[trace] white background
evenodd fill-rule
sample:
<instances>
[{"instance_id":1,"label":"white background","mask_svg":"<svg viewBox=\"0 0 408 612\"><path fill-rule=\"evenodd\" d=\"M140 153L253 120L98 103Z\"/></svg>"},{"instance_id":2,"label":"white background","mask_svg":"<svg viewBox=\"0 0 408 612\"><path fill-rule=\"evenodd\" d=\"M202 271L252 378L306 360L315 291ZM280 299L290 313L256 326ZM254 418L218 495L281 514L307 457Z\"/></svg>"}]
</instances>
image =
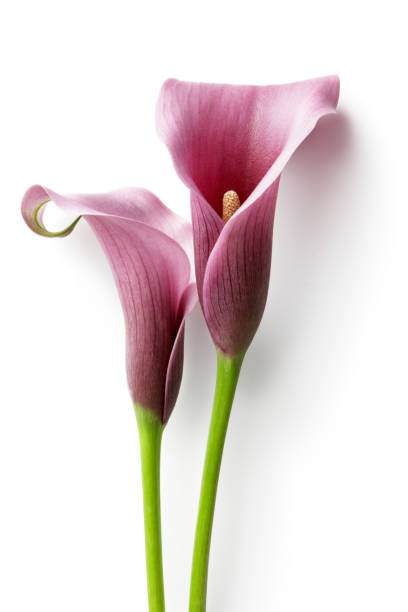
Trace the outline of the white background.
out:
<instances>
[{"instance_id":1,"label":"white background","mask_svg":"<svg viewBox=\"0 0 408 612\"><path fill-rule=\"evenodd\" d=\"M148 187L177 212L189 216L188 192L175 175L168 153L155 134L154 108L160 85L169 76L190 80L269 84L339 73L342 85L338 117L324 119L285 169L278 200L269 301L261 326L244 363L226 446L216 513L209 581L208 612L407 611L408 532L407 271L408 256L407 167L407 70L406 25L402 2L259 2L187 2L7 0L0 17L1 97L1 247L0 607L4 612L147 611L139 456L136 426L125 378L123 321L111 273L93 234L83 222L67 240L47 240L30 233L20 217L19 206L24 190L37 181L59 192L100 192L131 185ZM184 377L178 405L165 433L162 464L165 579L169 612L187 610L189 573L200 477L215 375L215 355L199 308L188 320ZM61 227L62 219L50 211L49 221Z\"/></svg>"}]
</instances>

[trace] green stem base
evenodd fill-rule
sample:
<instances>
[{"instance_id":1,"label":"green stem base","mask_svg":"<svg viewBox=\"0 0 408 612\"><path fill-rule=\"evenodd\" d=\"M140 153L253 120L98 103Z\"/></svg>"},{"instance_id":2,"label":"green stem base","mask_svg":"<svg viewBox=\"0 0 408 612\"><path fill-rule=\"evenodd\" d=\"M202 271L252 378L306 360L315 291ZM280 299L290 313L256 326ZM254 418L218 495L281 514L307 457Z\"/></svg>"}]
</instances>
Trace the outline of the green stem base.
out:
<instances>
[{"instance_id":1,"label":"green stem base","mask_svg":"<svg viewBox=\"0 0 408 612\"><path fill-rule=\"evenodd\" d=\"M160 463L161 441L164 427L160 421L155 415L135 404L135 410L139 431L142 473L144 512L145 538L146 562L148 594L149 612L165 612L162 553L160 496Z\"/></svg>"},{"instance_id":2,"label":"green stem base","mask_svg":"<svg viewBox=\"0 0 408 612\"><path fill-rule=\"evenodd\" d=\"M206 612L206 600L208 568L212 528L218 482L224 445L231 409L243 359L243 354L230 359L220 351L217 351L218 362L217 377L213 409L207 445L202 481L194 547L190 591L190 612Z\"/></svg>"}]
</instances>

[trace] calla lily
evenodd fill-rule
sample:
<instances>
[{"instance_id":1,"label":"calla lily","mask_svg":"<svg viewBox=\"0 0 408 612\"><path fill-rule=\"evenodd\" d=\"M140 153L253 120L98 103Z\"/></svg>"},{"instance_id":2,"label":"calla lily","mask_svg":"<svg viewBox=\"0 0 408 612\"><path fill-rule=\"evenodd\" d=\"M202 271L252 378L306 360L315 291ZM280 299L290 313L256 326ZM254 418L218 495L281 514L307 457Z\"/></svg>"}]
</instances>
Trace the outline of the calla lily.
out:
<instances>
[{"instance_id":1,"label":"calla lily","mask_svg":"<svg viewBox=\"0 0 408 612\"><path fill-rule=\"evenodd\" d=\"M143 189L132 188L118 190L107 194L62 196L44 187L37 185L27 190L22 203L22 214L27 224L35 232L46 237L67 236L74 228L80 216L66 229L59 232L48 232L43 223L44 205L51 200L63 211L84 217L95 233L109 260L119 293L125 317L127 344L127 372L129 388L134 403L152 412L163 424L167 422L176 401L182 374L184 321L195 302L195 284L192 280L189 256L192 251L192 238L191 225L168 209L155 195Z\"/></svg>"},{"instance_id":2,"label":"calla lily","mask_svg":"<svg viewBox=\"0 0 408 612\"><path fill-rule=\"evenodd\" d=\"M125 317L127 345L127 370L128 382L135 408L139 432L141 455L144 508L146 559L149 608L150 612L164 612L165 607L162 558L160 502L160 454L162 433L176 401L182 376L184 328L185 318L196 302L196 288L191 276L192 232L190 224L172 212L154 194L142 189L123 189L106 194L62 196L42 186L35 185L26 192L22 204L22 214L27 224L34 232L47 237L63 237L72 232L82 215L95 233L109 260L119 293ZM43 224L44 205L51 200L63 211L79 216L65 229L59 232L49 232Z\"/></svg>"},{"instance_id":3,"label":"calla lily","mask_svg":"<svg viewBox=\"0 0 408 612\"><path fill-rule=\"evenodd\" d=\"M218 360L217 381L204 465L193 557L190 591L190 612L205 612L211 535L219 474L231 408L243 358L261 320L266 301L269 281L275 208L281 172L295 150L313 129L320 117L335 111L339 93L339 81L336 76L322 78L280 86L256 87L191 83L169 80L163 85L158 102L157 121L159 134L168 147L178 174L190 190L198 293L207 324L217 349Z\"/></svg>"},{"instance_id":4,"label":"calla lily","mask_svg":"<svg viewBox=\"0 0 408 612\"><path fill-rule=\"evenodd\" d=\"M157 110L157 123L159 134L169 149L178 174L190 190L198 293L207 323L216 346L228 356L243 354L252 340L263 314L269 282L274 214L280 175L291 155L312 130L321 116L335 112L339 93L339 80L335 75L286 85L270 86L240 86L193 83L168 80L161 90Z\"/></svg>"}]
</instances>

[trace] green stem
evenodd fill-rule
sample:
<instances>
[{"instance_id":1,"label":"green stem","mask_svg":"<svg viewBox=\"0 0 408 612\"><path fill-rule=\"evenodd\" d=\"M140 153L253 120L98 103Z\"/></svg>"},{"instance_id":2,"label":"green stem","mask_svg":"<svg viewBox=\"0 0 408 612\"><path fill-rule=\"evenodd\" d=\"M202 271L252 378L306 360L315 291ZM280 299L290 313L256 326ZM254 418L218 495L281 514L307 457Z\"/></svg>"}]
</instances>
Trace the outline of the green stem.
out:
<instances>
[{"instance_id":1,"label":"green stem","mask_svg":"<svg viewBox=\"0 0 408 612\"><path fill-rule=\"evenodd\" d=\"M141 457L144 511L145 541L147 580L149 608L149 612L165 612L163 576L161 529L160 492L160 456L162 435L164 427L158 418L150 412L135 404L135 410L139 432Z\"/></svg>"},{"instance_id":2,"label":"green stem","mask_svg":"<svg viewBox=\"0 0 408 612\"><path fill-rule=\"evenodd\" d=\"M243 354L230 359L220 351L217 351L218 363L216 385L213 410L208 439L202 481L194 547L190 591L190 612L206 612L206 598L208 569L211 535L218 482L224 445L230 414L243 357Z\"/></svg>"}]
</instances>

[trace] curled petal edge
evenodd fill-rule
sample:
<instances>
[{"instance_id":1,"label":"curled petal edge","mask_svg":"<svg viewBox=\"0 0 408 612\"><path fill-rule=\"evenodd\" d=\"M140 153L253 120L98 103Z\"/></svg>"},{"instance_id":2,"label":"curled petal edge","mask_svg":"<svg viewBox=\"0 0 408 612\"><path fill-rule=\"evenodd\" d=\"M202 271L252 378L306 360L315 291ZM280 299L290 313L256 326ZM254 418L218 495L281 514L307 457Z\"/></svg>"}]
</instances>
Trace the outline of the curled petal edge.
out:
<instances>
[{"instance_id":1,"label":"curled petal edge","mask_svg":"<svg viewBox=\"0 0 408 612\"><path fill-rule=\"evenodd\" d=\"M29 227L37 234L46 237L67 237L73 230L82 217L82 215L80 215L69 225L64 229L54 232L49 231L44 225L43 220L43 216L45 211L45 207L52 199L47 199L42 202L31 211L23 210L23 217Z\"/></svg>"}]
</instances>

